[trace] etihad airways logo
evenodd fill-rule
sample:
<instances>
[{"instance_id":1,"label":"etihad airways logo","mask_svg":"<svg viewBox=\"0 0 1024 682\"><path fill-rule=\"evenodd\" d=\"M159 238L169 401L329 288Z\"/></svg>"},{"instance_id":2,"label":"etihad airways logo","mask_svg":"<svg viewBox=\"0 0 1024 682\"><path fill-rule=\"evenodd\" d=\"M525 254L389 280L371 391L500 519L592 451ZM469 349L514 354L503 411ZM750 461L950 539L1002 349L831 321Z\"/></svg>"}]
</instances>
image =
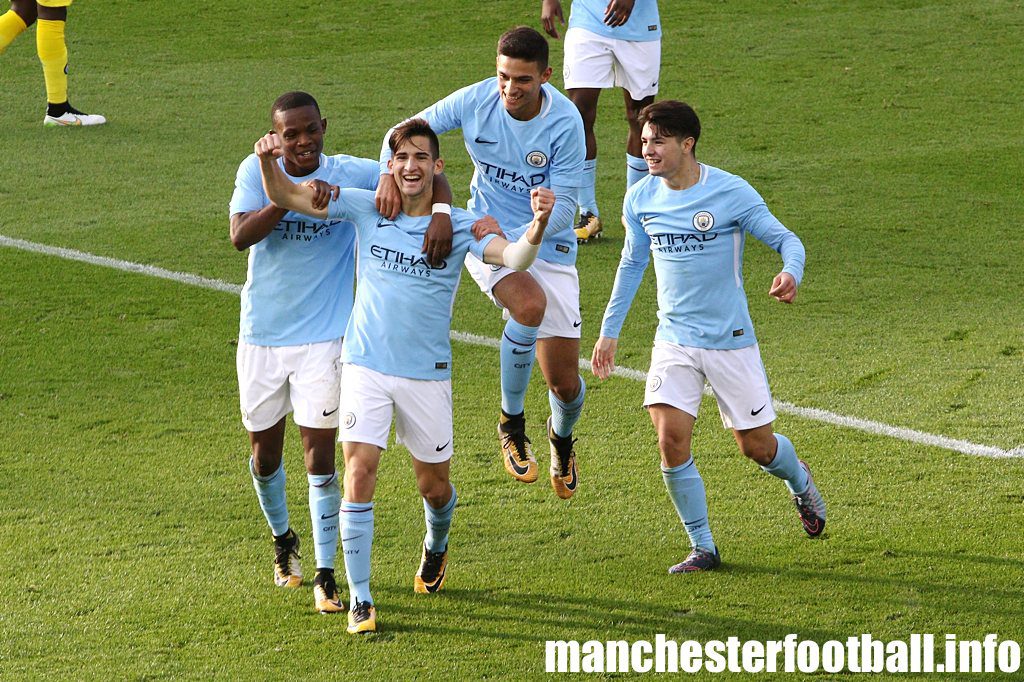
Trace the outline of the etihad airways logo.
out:
<instances>
[{"instance_id":1,"label":"etihad airways logo","mask_svg":"<svg viewBox=\"0 0 1024 682\"><path fill-rule=\"evenodd\" d=\"M378 245L370 246L370 252L373 257L380 259L380 268L396 271L401 273L430 278L432 269L439 271L447 268L447 262L443 261L437 266L430 265L422 254L417 253L412 255L393 249Z\"/></svg>"},{"instance_id":2,"label":"etihad airways logo","mask_svg":"<svg viewBox=\"0 0 1024 682\"><path fill-rule=\"evenodd\" d=\"M506 168L480 160L477 164L477 168L480 173L493 183L505 189L519 193L528 193L534 188L542 185L547 177L547 173L539 172L526 175L515 170ZM535 157L534 161L540 160ZM538 151L532 154L539 154Z\"/></svg>"},{"instance_id":3,"label":"etihad airways logo","mask_svg":"<svg viewBox=\"0 0 1024 682\"><path fill-rule=\"evenodd\" d=\"M281 239L288 240L310 242L320 238L330 236L332 228L343 222L342 220L320 221L315 222L303 220L280 220L273 230L281 235Z\"/></svg>"},{"instance_id":4,"label":"etihad airways logo","mask_svg":"<svg viewBox=\"0 0 1024 682\"><path fill-rule=\"evenodd\" d=\"M701 234L687 233L663 233L650 235L652 250L670 253L679 253L703 251L706 243L716 240L719 233L705 233Z\"/></svg>"}]
</instances>

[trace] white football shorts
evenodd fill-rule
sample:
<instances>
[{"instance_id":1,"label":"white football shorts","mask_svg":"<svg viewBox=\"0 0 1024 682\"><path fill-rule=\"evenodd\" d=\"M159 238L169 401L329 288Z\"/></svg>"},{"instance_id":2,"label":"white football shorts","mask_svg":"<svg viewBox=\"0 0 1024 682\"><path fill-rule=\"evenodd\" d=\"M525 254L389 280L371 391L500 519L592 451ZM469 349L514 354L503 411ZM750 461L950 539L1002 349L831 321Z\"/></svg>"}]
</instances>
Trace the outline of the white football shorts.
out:
<instances>
[{"instance_id":1,"label":"white football shorts","mask_svg":"<svg viewBox=\"0 0 1024 682\"><path fill-rule=\"evenodd\" d=\"M654 343L645 391L644 406L667 404L696 417L701 402L705 380L709 383L718 404L723 426L728 429L745 430L771 423L776 417L758 345L732 350L715 350L684 346L660 340Z\"/></svg>"},{"instance_id":2,"label":"white football shorts","mask_svg":"<svg viewBox=\"0 0 1024 682\"><path fill-rule=\"evenodd\" d=\"M605 37L574 26L565 33L564 42L563 76L565 89L621 87L628 91L632 100L640 100L657 94L661 59L661 41L627 41Z\"/></svg>"},{"instance_id":3,"label":"white football shorts","mask_svg":"<svg viewBox=\"0 0 1024 682\"><path fill-rule=\"evenodd\" d=\"M342 366L339 441L367 443L386 449L393 416L398 442L406 446L414 458L425 463L439 463L449 460L453 454L453 426L451 380L418 380L384 374L359 365L346 363Z\"/></svg>"},{"instance_id":4,"label":"white football shorts","mask_svg":"<svg viewBox=\"0 0 1024 682\"><path fill-rule=\"evenodd\" d=\"M538 332L538 338L580 338L582 321L579 302L580 292L578 275L575 265L557 264L538 259L526 272L532 275L544 291L547 303L544 317ZM465 261L467 269L482 291L499 307L503 307L493 296L493 287L502 279L516 271L497 265L488 265L469 253ZM503 309L503 316L506 320L510 317L508 309Z\"/></svg>"},{"instance_id":5,"label":"white football shorts","mask_svg":"<svg viewBox=\"0 0 1024 682\"><path fill-rule=\"evenodd\" d=\"M248 431L256 432L268 429L290 412L294 412L293 419L297 425L312 428L336 428L339 422L338 414L342 342L341 338L330 341L292 346L261 346L239 341L236 356L242 421Z\"/></svg>"}]
</instances>

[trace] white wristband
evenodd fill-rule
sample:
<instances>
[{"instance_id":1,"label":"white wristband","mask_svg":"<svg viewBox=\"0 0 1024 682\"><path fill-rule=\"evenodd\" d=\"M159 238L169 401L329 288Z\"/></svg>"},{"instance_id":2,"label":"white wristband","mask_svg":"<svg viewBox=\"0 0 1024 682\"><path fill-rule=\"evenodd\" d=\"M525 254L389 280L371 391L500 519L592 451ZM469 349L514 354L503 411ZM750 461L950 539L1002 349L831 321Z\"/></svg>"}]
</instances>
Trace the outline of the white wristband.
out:
<instances>
[{"instance_id":1,"label":"white wristband","mask_svg":"<svg viewBox=\"0 0 1024 682\"><path fill-rule=\"evenodd\" d=\"M434 214L442 213L446 215L451 216L452 212L452 208L450 204L442 203L433 203L432 206L431 213Z\"/></svg>"}]
</instances>

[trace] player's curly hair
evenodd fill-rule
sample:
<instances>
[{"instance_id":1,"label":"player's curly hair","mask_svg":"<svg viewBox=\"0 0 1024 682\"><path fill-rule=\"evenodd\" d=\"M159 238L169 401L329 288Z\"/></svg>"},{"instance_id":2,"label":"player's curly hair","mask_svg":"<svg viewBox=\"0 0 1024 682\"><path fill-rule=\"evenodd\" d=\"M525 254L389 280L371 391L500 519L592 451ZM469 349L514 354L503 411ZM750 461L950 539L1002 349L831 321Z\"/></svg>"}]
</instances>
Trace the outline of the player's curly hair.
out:
<instances>
[{"instance_id":1,"label":"player's curly hair","mask_svg":"<svg viewBox=\"0 0 1024 682\"><path fill-rule=\"evenodd\" d=\"M548 42L541 33L531 27L519 26L505 32L499 39L497 46L497 55L537 63L539 70L543 71L548 67L549 51Z\"/></svg>"},{"instance_id":2,"label":"player's curly hair","mask_svg":"<svg viewBox=\"0 0 1024 682\"><path fill-rule=\"evenodd\" d=\"M693 108L686 103L674 100L663 100L644 107L639 114L638 119L640 126L650 123L661 135L682 138L690 137L694 139L693 153L700 136L701 128L699 119Z\"/></svg>"},{"instance_id":3,"label":"player's curly hair","mask_svg":"<svg viewBox=\"0 0 1024 682\"><path fill-rule=\"evenodd\" d=\"M389 139L389 146L393 154L397 151L400 146L414 137L423 136L428 138L430 150L433 160L440 157L438 137L426 120L422 118L413 118L407 120L395 128Z\"/></svg>"}]
</instances>

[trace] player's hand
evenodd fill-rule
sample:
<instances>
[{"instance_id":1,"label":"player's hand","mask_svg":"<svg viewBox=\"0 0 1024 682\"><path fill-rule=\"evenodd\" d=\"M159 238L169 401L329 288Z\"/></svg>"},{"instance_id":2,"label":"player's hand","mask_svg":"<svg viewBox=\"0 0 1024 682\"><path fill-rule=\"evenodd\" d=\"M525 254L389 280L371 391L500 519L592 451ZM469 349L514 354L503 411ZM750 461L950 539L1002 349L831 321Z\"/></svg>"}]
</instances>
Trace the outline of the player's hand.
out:
<instances>
[{"instance_id":1,"label":"player's hand","mask_svg":"<svg viewBox=\"0 0 1024 682\"><path fill-rule=\"evenodd\" d=\"M393 221L398 215L401 209L401 196L393 175L389 174L381 174L378 185L375 197L376 207L379 213Z\"/></svg>"},{"instance_id":2,"label":"player's hand","mask_svg":"<svg viewBox=\"0 0 1024 682\"><path fill-rule=\"evenodd\" d=\"M328 183L322 180L316 179L305 181L299 184L312 188L314 193L311 202L312 207L318 210L325 209L331 200L337 200L340 195L340 187Z\"/></svg>"},{"instance_id":3,"label":"player's hand","mask_svg":"<svg viewBox=\"0 0 1024 682\"><path fill-rule=\"evenodd\" d=\"M501 237L505 237L504 233L496 219L489 215L485 216L475 221L472 226L472 234L477 241L490 234L495 234Z\"/></svg>"},{"instance_id":4,"label":"player's hand","mask_svg":"<svg viewBox=\"0 0 1024 682\"><path fill-rule=\"evenodd\" d=\"M555 203L555 194L550 188L544 187L540 187L532 190L530 195L531 201L531 208L533 211L535 219L546 225L548 219Z\"/></svg>"},{"instance_id":5,"label":"player's hand","mask_svg":"<svg viewBox=\"0 0 1024 682\"><path fill-rule=\"evenodd\" d=\"M563 27L565 24L562 8L559 0L543 0L542 5L541 20L543 29L547 34L556 39L560 37L555 23L556 19Z\"/></svg>"},{"instance_id":6,"label":"player's hand","mask_svg":"<svg viewBox=\"0 0 1024 682\"><path fill-rule=\"evenodd\" d=\"M797 286L794 278L790 273L784 272L780 272L773 280L769 295L784 303L791 303L795 300L797 293Z\"/></svg>"},{"instance_id":7,"label":"player's hand","mask_svg":"<svg viewBox=\"0 0 1024 682\"><path fill-rule=\"evenodd\" d=\"M603 22L610 27L618 27L623 25L628 21L633 9L635 0L609 0L605 10Z\"/></svg>"},{"instance_id":8,"label":"player's hand","mask_svg":"<svg viewBox=\"0 0 1024 682\"><path fill-rule=\"evenodd\" d=\"M610 377L615 368L614 360L617 348L617 339L601 336L596 342L592 353L591 364L593 374L602 380Z\"/></svg>"},{"instance_id":9,"label":"player's hand","mask_svg":"<svg viewBox=\"0 0 1024 682\"><path fill-rule=\"evenodd\" d=\"M426 254L427 263L435 267L440 266L443 261L451 252L453 231L451 217L444 213L434 213L425 235L421 252Z\"/></svg>"},{"instance_id":10,"label":"player's hand","mask_svg":"<svg viewBox=\"0 0 1024 682\"><path fill-rule=\"evenodd\" d=\"M279 137L275 132L269 132L257 141L254 146L254 151L257 156L261 158L273 158L283 156L283 147Z\"/></svg>"}]
</instances>

